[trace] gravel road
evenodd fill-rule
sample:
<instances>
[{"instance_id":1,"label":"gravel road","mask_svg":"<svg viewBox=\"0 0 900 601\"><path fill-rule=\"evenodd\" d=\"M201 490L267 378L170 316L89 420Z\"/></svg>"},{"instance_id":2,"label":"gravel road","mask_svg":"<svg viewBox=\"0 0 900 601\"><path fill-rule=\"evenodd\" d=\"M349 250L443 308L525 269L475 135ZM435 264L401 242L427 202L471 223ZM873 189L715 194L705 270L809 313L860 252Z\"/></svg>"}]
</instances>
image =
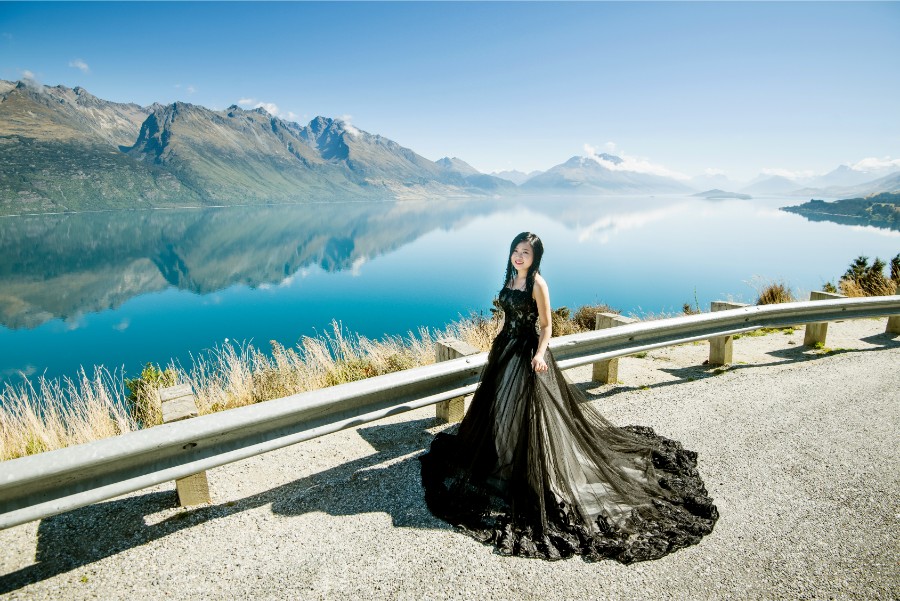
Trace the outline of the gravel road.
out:
<instances>
[{"instance_id":1,"label":"gravel road","mask_svg":"<svg viewBox=\"0 0 900 601\"><path fill-rule=\"evenodd\" d=\"M621 360L618 385L591 385L587 366L568 372L616 424L645 424L699 452L699 468L722 515L714 531L699 544L656 561L625 566L611 561L589 563L577 558L555 562L503 557L431 516L423 502L417 457L441 428L429 407L209 471L214 504L188 510L177 507L172 483L0 532L0 598L7 599L487 599L900 599L900 466L897 440L900 421L900 337L884 335L885 319L832 323L826 351L802 348L803 330L735 340L735 364L726 370L703 367L708 345L689 344Z\"/></svg>"}]
</instances>

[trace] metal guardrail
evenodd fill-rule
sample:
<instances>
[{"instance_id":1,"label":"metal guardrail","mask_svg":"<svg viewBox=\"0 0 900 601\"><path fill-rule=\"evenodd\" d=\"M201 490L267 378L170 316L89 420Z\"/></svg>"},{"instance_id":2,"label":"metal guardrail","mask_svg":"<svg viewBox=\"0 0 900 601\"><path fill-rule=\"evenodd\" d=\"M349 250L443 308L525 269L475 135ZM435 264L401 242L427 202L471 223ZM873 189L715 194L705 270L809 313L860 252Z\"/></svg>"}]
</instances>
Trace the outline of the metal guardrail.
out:
<instances>
[{"instance_id":1,"label":"metal guardrail","mask_svg":"<svg viewBox=\"0 0 900 601\"><path fill-rule=\"evenodd\" d=\"M243 407L0 463L0 529L49 516L341 430L473 392L487 356L483 353ZM759 306L631 324L556 338L549 344L558 363L564 369L656 348L773 327L900 314L900 296L804 302Z\"/></svg>"}]
</instances>

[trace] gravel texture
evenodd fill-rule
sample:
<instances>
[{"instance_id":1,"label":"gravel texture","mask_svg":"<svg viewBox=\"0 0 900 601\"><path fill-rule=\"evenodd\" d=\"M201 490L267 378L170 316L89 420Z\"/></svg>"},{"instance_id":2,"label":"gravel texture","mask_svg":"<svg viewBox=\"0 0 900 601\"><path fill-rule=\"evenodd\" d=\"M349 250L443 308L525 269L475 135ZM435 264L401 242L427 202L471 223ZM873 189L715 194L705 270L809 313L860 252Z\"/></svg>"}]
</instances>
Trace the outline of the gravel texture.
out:
<instances>
[{"instance_id":1,"label":"gravel texture","mask_svg":"<svg viewBox=\"0 0 900 601\"><path fill-rule=\"evenodd\" d=\"M577 558L555 562L503 557L431 516L423 502L417 458L439 429L431 407L331 435L209 471L214 504L188 510L177 506L172 483L0 532L0 598L9 599L503 599L900 599L900 485L897 436L900 412L900 336L884 334L885 319L832 323L826 351L802 348L803 330L735 340L735 364L725 369L706 368L707 344L688 344L621 360L618 385L589 384L589 366L568 372L615 423L648 425L699 453L699 468L722 515L714 531L699 544L655 561L626 566L610 561L589 563Z\"/></svg>"}]
</instances>

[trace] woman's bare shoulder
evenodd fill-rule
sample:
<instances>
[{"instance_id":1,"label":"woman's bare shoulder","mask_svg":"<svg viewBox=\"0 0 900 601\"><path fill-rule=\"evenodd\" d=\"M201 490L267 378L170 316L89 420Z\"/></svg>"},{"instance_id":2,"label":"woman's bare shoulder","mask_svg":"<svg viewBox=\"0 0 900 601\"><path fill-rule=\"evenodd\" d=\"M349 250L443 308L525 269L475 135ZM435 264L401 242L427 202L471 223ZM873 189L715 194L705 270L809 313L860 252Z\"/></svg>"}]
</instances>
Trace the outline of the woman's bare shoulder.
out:
<instances>
[{"instance_id":1,"label":"woman's bare shoulder","mask_svg":"<svg viewBox=\"0 0 900 601\"><path fill-rule=\"evenodd\" d=\"M540 274L536 274L533 289L533 298L538 301L541 297L549 299L549 289L548 285L546 281Z\"/></svg>"}]
</instances>

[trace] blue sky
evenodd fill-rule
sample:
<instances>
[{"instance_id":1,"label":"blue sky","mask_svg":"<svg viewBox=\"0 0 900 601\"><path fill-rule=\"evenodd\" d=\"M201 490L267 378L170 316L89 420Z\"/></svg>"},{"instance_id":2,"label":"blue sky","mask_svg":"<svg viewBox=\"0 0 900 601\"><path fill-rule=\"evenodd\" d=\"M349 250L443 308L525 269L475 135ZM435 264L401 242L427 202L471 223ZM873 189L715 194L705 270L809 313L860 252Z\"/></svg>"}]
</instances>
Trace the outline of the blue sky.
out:
<instances>
[{"instance_id":1,"label":"blue sky","mask_svg":"<svg viewBox=\"0 0 900 601\"><path fill-rule=\"evenodd\" d=\"M867 159L900 161L900 3L244 3L0 3L0 79L30 77L46 85L80 85L101 98L143 104L181 100L219 109L239 103L248 108L262 103L280 116L303 123L318 115L348 118L355 127L390 138L433 160L446 155L461 157L482 171L546 169L575 155L612 151L649 170L693 176L711 169L745 181L763 170L818 174Z\"/></svg>"}]
</instances>

